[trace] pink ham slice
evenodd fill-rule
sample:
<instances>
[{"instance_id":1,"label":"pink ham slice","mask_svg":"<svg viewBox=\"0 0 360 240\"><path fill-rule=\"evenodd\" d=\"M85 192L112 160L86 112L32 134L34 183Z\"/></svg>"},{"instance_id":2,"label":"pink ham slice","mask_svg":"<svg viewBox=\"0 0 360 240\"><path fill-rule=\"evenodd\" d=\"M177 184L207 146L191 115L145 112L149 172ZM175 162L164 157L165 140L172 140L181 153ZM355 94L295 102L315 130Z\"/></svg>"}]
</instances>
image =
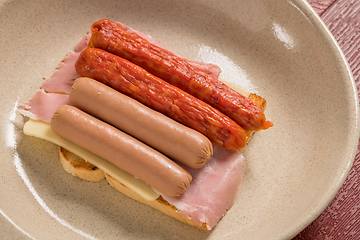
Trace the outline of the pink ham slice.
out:
<instances>
[{"instance_id":1,"label":"pink ham slice","mask_svg":"<svg viewBox=\"0 0 360 240\"><path fill-rule=\"evenodd\" d=\"M25 116L35 120L41 120L46 122L50 122L51 118L55 111L59 106L66 105L70 105L69 95L58 94L54 93L47 93L43 90L38 90L32 98L26 103L19 106L19 112Z\"/></svg>"},{"instance_id":2,"label":"pink ham slice","mask_svg":"<svg viewBox=\"0 0 360 240\"><path fill-rule=\"evenodd\" d=\"M205 222L207 229L211 230L217 223L233 205L236 193L242 180L245 168L245 161L242 153L214 146L214 155L202 169L188 169L192 176L193 180L188 190L178 197L170 197L162 194L163 198L173 205L186 217L191 217L195 223L201 225ZM64 58L52 76L44 81L40 90L26 103L21 105L19 109L20 113L35 120L41 120L46 122L50 122L52 115L59 106L69 104L69 94L73 83L73 79L80 77L75 70L74 64L77 59L79 54L87 45L90 35L86 34L80 40L77 45L75 52L69 51L68 55ZM217 78L220 73L220 68L215 65L202 63L192 62L192 64L202 67L204 71ZM160 45L151 36L134 30L124 24L118 23L122 27L145 38L155 44Z\"/></svg>"},{"instance_id":3,"label":"pink ham slice","mask_svg":"<svg viewBox=\"0 0 360 240\"><path fill-rule=\"evenodd\" d=\"M40 90L38 90L32 98L27 103L20 105L19 112L25 116L35 120L40 120L46 122L50 122L52 116L56 109L60 106L65 104L70 105L69 96L70 91L73 84L73 80L80 77L77 73L75 69L74 65L81 51L86 47L89 40L92 34L86 34L78 41L75 52L69 51L66 57L58 64L58 69L50 76L52 77L46 79L43 83Z\"/></svg>"},{"instance_id":4,"label":"pink ham slice","mask_svg":"<svg viewBox=\"0 0 360 240\"><path fill-rule=\"evenodd\" d=\"M51 76L51 77L46 79L43 83L41 87L44 91L48 92L57 93L64 93L69 94L74 80L80 77L77 73L75 69L74 65L81 51L86 47L91 36L91 34L89 33L83 36L79 41L76 47L75 52L69 51L66 57L58 64L58 68Z\"/></svg>"},{"instance_id":5,"label":"pink ham slice","mask_svg":"<svg viewBox=\"0 0 360 240\"><path fill-rule=\"evenodd\" d=\"M193 177L190 187L179 197L173 197L162 195L162 197L177 208L181 213L187 217L191 217L196 224L201 225L205 223L208 230L211 230L217 223L233 205L234 203L235 196L240 185L245 171L245 160L242 153L230 150L214 145L214 154L207 164L202 169L187 169Z\"/></svg>"},{"instance_id":6,"label":"pink ham slice","mask_svg":"<svg viewBox=\"0 0 360 240\"><path fill-rule=\"evenodd\" d=\"M67 55L61 62L58 66L58 68L51 76L51 77L46 79L40 88L47 92L60 93L64 93L69 94L74 80L80 77L75 70L74 65L80 53L81 52L75 52L69 51Z\"/></svg>"}]
</instances>

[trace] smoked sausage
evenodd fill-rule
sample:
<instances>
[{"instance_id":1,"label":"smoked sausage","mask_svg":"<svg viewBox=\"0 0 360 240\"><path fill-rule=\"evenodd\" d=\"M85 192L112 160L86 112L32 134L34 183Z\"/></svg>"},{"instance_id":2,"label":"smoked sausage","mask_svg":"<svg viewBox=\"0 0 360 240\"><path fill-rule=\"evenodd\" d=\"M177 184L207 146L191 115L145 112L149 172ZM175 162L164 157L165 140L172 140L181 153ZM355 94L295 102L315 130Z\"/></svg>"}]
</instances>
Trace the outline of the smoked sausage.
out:
<instances>
[{"instance_id":1,"label":"smoked sausage","mask_svg":"<svg viewBox=\"0 0 360 240\"><path fill-rule=\"evenodd\" d=\"M52 130L61 137L107 160L116 166L142 180L161 193L173 196L178 196L188 188L192 179L191 175L183 168L162 154L132 137L110 125L70 105L63 105L56 110L50 122Z\"/></svg>"},{"instance_id":2,"label":"smoked sausage","mask_svg":"<svg viewBox=\"0 0 360 240\"><path fill-rule=\"evenodd\" d=\"M117 24L106 19L102 19L94 23L91 28L92 36L89 42L88 46L102 49L117 55L130 61L156 76L207 103L229 117L246 130L255 131L268 128L273 126L272 122L266 120L264 112L249 99L226 85L192 64L187 59L180 57L156 44L152 44L140 35L125 31Z\"/></svg>"},{"instance_id":3,"label":"smoked sausage","mask_svg":"<svg viewBox=\"0 0 360 240\"><path fill-rule=\"evenodd\" d=\"M72 105L102 120L134 137L157 150L172 159L192 168L200 168L212 157L213 149L211 142L202 134L177 122L129 97L93 79L87 78L79 78L75 80L70 93L70 101Z\"/></svg>"}]
</instances>

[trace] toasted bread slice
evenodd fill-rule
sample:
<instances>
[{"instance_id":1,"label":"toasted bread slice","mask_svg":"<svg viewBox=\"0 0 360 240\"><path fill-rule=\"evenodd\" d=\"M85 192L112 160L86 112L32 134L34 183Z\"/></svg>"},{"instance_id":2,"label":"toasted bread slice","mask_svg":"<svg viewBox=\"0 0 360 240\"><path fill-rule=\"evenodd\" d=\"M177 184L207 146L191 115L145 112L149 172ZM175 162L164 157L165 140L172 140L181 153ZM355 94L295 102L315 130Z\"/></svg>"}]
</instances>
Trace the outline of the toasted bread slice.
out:
<instances>
[{"instance_id":1,"label":"toasted bread slice","mask_svg":"<svg viewBox=\"0 0 360 240\"><path fill-rule=\"evenodd\" d=\"M133 199L142 203L150 206L155 209L160 211L165 214L187 224L195 227L202 230L207 230L205 222L201 225L195 224L192 220L179 213L178 209L174 206L170 204L160 196L154 201L147 200L130 189L106 173L89 163L72 153L61 147L60 148L60 159L62 163L65 170L75 176L85 180L92 181L101 181L105 176L108 183L117 190L127 196ZM250 94L249 99L251 100L262 109L265 110L266 106L266 100L263 98L255 94ZM249 132L248 139L252 136L253 132Z\"/></svg>"},{"instance_id":2,"label":"toasted bread slice","mask_svg":"<svg viewBox=\"0 0 360 240\"><path fill-rule=\"evenodd\" d=\"M201 226L200 226L196 224L190 219L187 218L183 215L179 213L178 209L174 206L170 204L160 196L154 201L151 201L147 200L135 193L124 185L109 175L105 173L106 178L110 186L114 187L117 190L127 196L131 198L144 204L148 205L153 208L160 211L165 214L178 220L187 224L206 231L206 226L204 222Z\"/></svg>"},{"instance_id":3,"label":"toasted bread slice","mask_svg":"<svg viewBox=\"0 0 360 240\"><path fill-rule=\"evenodd\" d=\"M71 174L76 177L89 181L97 182L105 179L105 176L103 171L95 166L87 162L83 159L79 157L71 152L61 147L59 149L59 155L60 161L65 171Z\"/></svg>"}]
</instances>

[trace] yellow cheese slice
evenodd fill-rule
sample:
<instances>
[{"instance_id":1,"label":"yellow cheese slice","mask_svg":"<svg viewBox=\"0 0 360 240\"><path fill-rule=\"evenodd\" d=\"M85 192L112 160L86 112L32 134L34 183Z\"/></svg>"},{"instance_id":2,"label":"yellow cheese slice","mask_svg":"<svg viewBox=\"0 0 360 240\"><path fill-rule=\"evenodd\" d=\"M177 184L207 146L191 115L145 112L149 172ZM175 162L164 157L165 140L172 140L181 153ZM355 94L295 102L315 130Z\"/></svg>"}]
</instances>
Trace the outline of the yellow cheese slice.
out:
<instances>
[{"instance_id":1,"label":"yellow cheese slice","mask_svg":"<svg viewBox=\"0 0 360 240\"><path fill-rule=\"evenodd\" d=\"M51 142L66 149L102 170L127 187L141 196L146 200L153 201L157 199L160 195L155 192L150 186L141 180L136 178L132 175L122 170L106 160L90 152L62 138L54 132L51 128L50 124L42 121L36 121L31 119L25 123L23 130L26 135L32 136L46 140Z\"/></svg>"}]
</instances>

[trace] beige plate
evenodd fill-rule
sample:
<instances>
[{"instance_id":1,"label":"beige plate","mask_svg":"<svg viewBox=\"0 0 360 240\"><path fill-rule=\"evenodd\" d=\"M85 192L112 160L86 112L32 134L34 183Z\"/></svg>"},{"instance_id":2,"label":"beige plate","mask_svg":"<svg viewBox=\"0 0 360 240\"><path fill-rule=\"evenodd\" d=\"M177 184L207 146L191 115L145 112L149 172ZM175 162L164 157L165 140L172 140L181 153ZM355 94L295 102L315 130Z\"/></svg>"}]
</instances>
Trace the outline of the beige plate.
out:
<instances>
[{"instance_id":1,"label":"beige plate","mask_svg":"<svg viewBox=\"0 0 360 240\"><path fill-rule=\"evenodd\" d=\"M300 231L321 213L339 190L352 165L359 135L358 102L353 79L348 66L337 45L322 23L306 3L300 0L209 0L195 0L173 1L169 0L59 1L38 0L28 1L9 1L0 1L0 20L1 126L0 219L0 238L13 239L17 236L26 236L38 239L109 239L240 239L285 239L293 236ZM29 99L40 85L44 76L49 76L66 53L89 28L92 23L102 17L125 23L136 29L149 33L166 47L182 55L195 60L215 62L224 69L221 77L256 92L268 100L267 116L274 122L275 127L256 134L246 150L247 166L245 177L234 206L212 232L205 232L186 225L125 197L107 185L105 181L98 183L85 182L69 175L62 168L58 159L57 147L44 141L24 136L21 131L24 119L16 111L18 105Z\"/></svg>"}]
</instances>

